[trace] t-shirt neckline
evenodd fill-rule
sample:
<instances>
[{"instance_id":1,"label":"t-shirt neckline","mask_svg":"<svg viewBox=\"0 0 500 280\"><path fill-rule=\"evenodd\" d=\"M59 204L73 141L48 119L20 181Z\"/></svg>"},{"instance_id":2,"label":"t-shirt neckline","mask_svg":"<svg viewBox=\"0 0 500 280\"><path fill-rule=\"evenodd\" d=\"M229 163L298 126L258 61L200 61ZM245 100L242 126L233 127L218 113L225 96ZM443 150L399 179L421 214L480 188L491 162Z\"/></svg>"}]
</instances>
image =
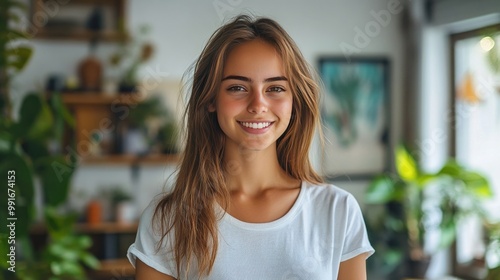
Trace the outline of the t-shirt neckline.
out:
<instances>
[{"instance_id":1,"label":"t-shirt neckline","mask_svg":"<svg viewBox=\"0 0 500 280\"><path fill-rule=\"evenodd\" d=\"M228 212L223 213L223 218L222 216L221 222L227 223L233 226L244 229L251 230L266 230L275 228L283 226L289 223L299 212L301 208L304 199L305 193L306 182L302 181L298 197L297 198L292 206L286 214L274 221L259 223L254 223L242 221L232 216ZM223 212L223 209L216 203L218 209Z\"/></svg>"}]
</instances>

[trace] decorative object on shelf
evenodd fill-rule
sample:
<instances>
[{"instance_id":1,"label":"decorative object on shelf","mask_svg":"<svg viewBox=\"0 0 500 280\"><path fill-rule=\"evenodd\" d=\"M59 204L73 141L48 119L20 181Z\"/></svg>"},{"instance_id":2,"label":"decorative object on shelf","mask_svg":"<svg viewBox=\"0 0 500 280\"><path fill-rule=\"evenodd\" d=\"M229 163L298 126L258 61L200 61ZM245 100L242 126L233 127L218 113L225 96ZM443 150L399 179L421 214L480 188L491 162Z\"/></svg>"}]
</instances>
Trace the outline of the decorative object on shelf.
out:
<instances>
[{"instance_id":1,"label":"decorative object on shelf","mask_svg":"<svg viewBox=\"0 0 500 280\"><path fill-rule=\"evenodd\" d=\"M86 26L92 36L90 40L90 53L88 57L81 61L78 67L78 71L80 80L81 89L85 91L98 91L101 89L103 70L102 64L95 54L100 35L102 29L104 24L103 22L104 20L102 11L99 7L95 7L93 11L90 15L87 21Z\"/></svg>"},{"instance_id":2,"label":"decorative object on shelf","mask_svg":"<svg viewBox=\"0 0 500 280\"><path fill-rule=\"evenodd\" d=\"M29 23L28 29L30 37L53 40L72 40L87 41L94 36L86 27L85 15L91 14L96 7L102 10L105 18L101 34L101 40L111 42L119 41L124 39L125 35L123 31L126 24L125 9L127 0L100 1L90 0L65 1L31 0L31 18L26 22Z\"/></svg>"},{"instance_id":3,"label":"decorative object on shelf","mask_svg":"<svg viewBox=\"0 0 500 280\"><path fill-rule=\"evenodd\" d=\"M175 154L179 152L178 149L177 141L178 129L176 123L171 120L163 124L158 131L157 138L157 142L160 152L164 154Z\"/></svg>"},{"instance_id":4,"label":"decorative object on shelf","mask_svg":"<svg viewBox=\"0 0 500 280\"><path fill-rule=\"evenodd\" d=\"M103 211L101 202L96 198L90 200L87 206L87 214L86 212L87 223L94 225L100 224L103 220L102 215L103 215Z\"/></svg>"},{"instance_id":5,"label":"decorative object on shelf","mask_svg":"<svg viewBox=\"0 0 500 280\"><path fill-rule=\"evenodd\" d=\"M327 176L333 180L344 179L350 180L371 178L376 174L387 170L389 161L390 109L390 64L388 58L352 58L348 61L343 57L321 57L319 61L319 71L326 91L321 113L326 127L325 134L329 140L325 150L326 154L323 158L323 163ZM336 154L332 158L331 154Z\"/></svg>"},{"instance_id":6,"label":"decorative object on shelf","mask_svg":"<svg viewBox=\"0 0 500 280\"><path fill-rule=\"evenodd\" d=\"M130 108L130 113L127 122L122 123L122 133L124 152L131 154L144 154L152 152L161 153L172 153L176 151L176 126L170 112L163 103L162 99L157 95L153 95L148 98L134 107Z\"/></svg>"},{"instance_id":7,"label":"decorative object on shelf","mask_svg":"<svg viewBox=\"0 0 500 280\"><path fill-rule=\"evenodd\" d=\"M424 249L426 233L430 231L439 233L440 238L439 245L433 249L448 248L456 238L456 224L469 215L475 215L486 220L483 202L492 197L492 191L488 181L481 174L467 169L450 158L437 173L425 173L418 167L415 158L402 146L398 146L395 152L395 158L396 174L383 174L376 177L370 184L365 196L365 200L370 208L366 213L367 226L370 230L371 240L380 257L387 273L392 272L389 278L402 277L412 277L423 278L431 256ZM432 214L439 213L440 219L433 222L431 218ZM420 275L410 275L416 271L416 267L423 268ZM432 192L431 198L425 195ZM406 268L405 272L396 270ZM399 272L406 275L397 275Z\"/></svg>"},{"instance_id":8,"label":"decorative object on shelf","mask_svg":"<svg viewBox=\"0 0 500 280\"><path fill-rule=\"evenodd\" d=\"M147 25L141 25L135 37L129 36L130 40L123 42L117 52L113 53L109 61L113 72L119 71L118 78L119 82L118 87L120 93L131 93L137 91L138 80L137 73L141 65L149 60L153 56L154 50L152 43L147 41L146 37L150 32L150 27Z\"/></svg>"},{"instance_id":9,"label":"decorative object on shelf","mask_svg":"<svg viewBox=\"0 0 500 280\"><path fill-rule=\"evenodd\" d=\"M136 208L132 196L128 192L124 191L123 187L118 186L113 188L112 187L110 194L111 198L111 203L115 213L114 220L119 223L131 223L136 221Z\"/></svg>"}]
</instances>

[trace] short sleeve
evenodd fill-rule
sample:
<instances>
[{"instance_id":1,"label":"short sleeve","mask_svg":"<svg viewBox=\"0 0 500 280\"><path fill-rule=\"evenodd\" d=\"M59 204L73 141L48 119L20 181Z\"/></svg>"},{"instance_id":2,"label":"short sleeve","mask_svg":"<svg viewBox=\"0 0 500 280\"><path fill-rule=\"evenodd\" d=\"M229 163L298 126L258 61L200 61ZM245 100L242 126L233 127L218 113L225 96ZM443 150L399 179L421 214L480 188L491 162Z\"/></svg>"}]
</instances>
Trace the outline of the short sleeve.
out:
<instances>
[{"instance_id":1,"label":"short sleeve","mask_svg":"<svg viewBox=\"0 0 500 280\"><path fill-rule=\"evenodd\" d=\"M172 240L168 240L168 235L165 239L159 251L157 245L161 238L160 234L153 230L153 216L157 202L151 202L143 212L141 216L135 241L129 248L127 252L127 257L133 266L136 267L136 262L137 258L149 266L160 272L177 278L175 259L170 246Z\"/></svg>"},{"instance_id":2,"label":"short sleeve","mask_svg":"<svg viewBox=\"0 0 500 280\"><path fill-rule=\"evenodd\" d=\"M363 217L360 207L356 200L353 196L349 194L346 199L346 223L343 248L341 258L341 262L350 259L359 255L365 253L367 258L373 254L374 250L369 241L365 223Z\"/></svg>"}]
</instances>

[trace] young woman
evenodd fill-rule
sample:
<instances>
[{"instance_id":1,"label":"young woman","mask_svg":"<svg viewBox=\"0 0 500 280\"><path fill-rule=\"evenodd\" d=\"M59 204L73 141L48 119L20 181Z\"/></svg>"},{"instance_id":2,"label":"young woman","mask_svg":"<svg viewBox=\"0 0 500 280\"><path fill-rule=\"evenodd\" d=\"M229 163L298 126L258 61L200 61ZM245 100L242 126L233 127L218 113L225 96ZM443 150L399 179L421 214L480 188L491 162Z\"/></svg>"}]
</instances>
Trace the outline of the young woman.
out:
<instances>
[{"instance_id":1,"label":"young woman","mask_svg":"<svg viewBox=\"0 0 500 280\"><path fill-rule=\"evenodd\" d=\"M275 21L265 18L254 19L248 16L239 16L216 31L202 52L195 66L191 92L186 112L187 137L181 162L173 190L149 205L142 215L135 243L129 248L128 257L136 269L136 279L309 279L366 279L365 259L374 252L369 243L363 219L358 205L351 195L335 186L324 184L320 176L312 169L308 156L309 147L319 123L318 103L320 92L312 71L291 38Z\"/></svg>"}]
</instances>

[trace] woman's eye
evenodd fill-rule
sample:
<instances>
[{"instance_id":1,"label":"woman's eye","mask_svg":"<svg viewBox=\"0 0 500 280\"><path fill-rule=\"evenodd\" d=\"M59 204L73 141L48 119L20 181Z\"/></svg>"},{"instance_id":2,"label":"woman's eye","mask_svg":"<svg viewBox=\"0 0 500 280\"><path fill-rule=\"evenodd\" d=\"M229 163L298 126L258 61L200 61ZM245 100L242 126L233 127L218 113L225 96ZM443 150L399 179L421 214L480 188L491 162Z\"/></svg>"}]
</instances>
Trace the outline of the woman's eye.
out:
<instances>
[{"instance_id":1,"label":"woman's eye","mask_svg":"<svg viewBox=\"0 0 500 280\"><path fill-rule=\"evenodd\" d=\"M228 88L228 91L235 92L245 91L245 88L241 86L232 86Z\"/></svg>"},{"instance_id":2,"label":"woman's eye","mask_svg":"<svg viewBox=\"0 0 500 280\"><path fill-rule=\"evenodd\" d=\"M280 87L271 87L267 90L270 92L284 92L285 90L284 88Z\"/></svg>"}]
</instances>

